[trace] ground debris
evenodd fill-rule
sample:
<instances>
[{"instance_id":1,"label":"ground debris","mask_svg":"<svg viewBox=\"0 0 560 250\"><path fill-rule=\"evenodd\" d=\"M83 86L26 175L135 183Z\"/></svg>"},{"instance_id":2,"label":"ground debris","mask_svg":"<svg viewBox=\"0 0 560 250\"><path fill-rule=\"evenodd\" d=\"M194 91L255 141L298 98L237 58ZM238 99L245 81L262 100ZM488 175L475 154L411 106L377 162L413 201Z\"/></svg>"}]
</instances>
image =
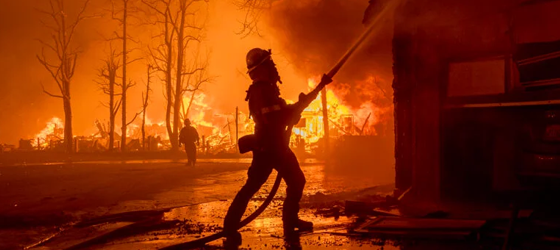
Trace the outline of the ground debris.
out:
<instances>
[{"instance_id":1,"label":"ground debris","mask_svg":"<svg viewBox=\"0 0 560 250\"><path fill-rule=\"evenodd\" d=\"M358 224L355 228L351 229L351 232L359 233L364 235L373 236L393 237L424 238L465 238L480 230L486 224L486 220L470 220L448 219L413 218L390 217L381 216L369 219L362 223Z\"/></svg>"},{"instance_id":2,"label":"ground debris","mask_svg":"<svg viewBox=\"0 0 560 250\"><path fill-rule=\"evenodd\" d=\"M214 233L221 232L223 229L220 225L216 224L211 224L198 222L190 220L185 220L181 222L180 222L176 230L178 234L193 234Z\"/></svg>"}]
</instances>

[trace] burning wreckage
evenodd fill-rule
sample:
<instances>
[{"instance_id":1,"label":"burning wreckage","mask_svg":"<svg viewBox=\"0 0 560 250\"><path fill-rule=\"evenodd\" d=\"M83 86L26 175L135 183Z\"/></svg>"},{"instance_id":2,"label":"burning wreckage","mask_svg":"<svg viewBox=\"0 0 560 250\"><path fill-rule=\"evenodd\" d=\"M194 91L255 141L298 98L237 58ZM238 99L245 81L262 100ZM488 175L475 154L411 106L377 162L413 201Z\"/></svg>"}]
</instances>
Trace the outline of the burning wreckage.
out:
<instances>
[{"instance_id":1,"label":"burning wreckage","mask_svg":"<svg viewBox=\"0 0 560 250\"><path fill-rule=\"evenodd\" d=\"M328 89L327 94L328 124L329 129L325 129L321 99L319 95L303 113L301 120L294 128L294 135L291 139L291 147L302 157L313 156L322 157L325 146L323 138L326 132L334 146L339 145L343 148L347 147L351 141L374 141L380 137L387 137L378 133L385 132L376 130L379 123L379 114L390 112L391 108L381 108L371 103L367 103L356 109L344 104L335 91ZM233 154L237 152L236 142L239 137L254 132L254 124L250 117L237 109L230 113L217 113L208 104L204 103L204 94L199 93L191 107L189 116L201 136L201 143L198 148L199 153L203 155ZM127 128L127 150L132 151L158 151L172 149L165 121L154 122L147 118L143 128L140 122L131 123ZM40 132L31 139L20 139L19 150L63 151L64 123L59 117L53 117ZM74 152L103 152L109 150L109 138L108 125L97 119L92 129L97 131L90 135L74 135ZM121 142L119 133L114 131L115 149L120 148ZM315 85L314 80L310 79L307 84L311 86ZM368 81L378 81L374 77Z\"/></svg>"}]
</instances>

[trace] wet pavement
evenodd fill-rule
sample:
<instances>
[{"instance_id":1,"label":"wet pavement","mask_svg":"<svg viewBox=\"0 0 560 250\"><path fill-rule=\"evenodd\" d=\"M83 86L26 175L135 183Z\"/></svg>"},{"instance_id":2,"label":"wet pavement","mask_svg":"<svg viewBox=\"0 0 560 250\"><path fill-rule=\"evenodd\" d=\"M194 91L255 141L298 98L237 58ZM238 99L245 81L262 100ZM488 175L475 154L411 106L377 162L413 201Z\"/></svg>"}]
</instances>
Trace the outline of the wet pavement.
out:
<instances>
[{"instance_id":1,"label":"wet pavement","mask_svg":"<svg viewBox=\"0 0 560 250\"><path fill-rule=\"evenodd\" d=\"M223 218L231 200L246 180L246 171L250 159L234 159L230 160L203 160L195 167L186 167L183 162L165 161L90 162L69 164L18 165L0 168L0 186L4 190L0 195L0 249L66 249L73 246L77 249L156 249L203 237L220 231ZM401 249L396 246L373 240L347 237L346 227L355 219L342 216L338 218L317 215L318 209L340 206L344 199L368 190L368 194L387 194L392 191L391 178L371 171L367 174L353 173L309 159L301 165L307 179L302 206L301 218L315 222L315 232L302 235L299 241L285 242L281 227L281 208L286 186L282 184L274 200L261 216L241 230L244 240L242 248L251 249L297 248L312 249ZM268 195L275 177L274 172L267 182L250 202L246 215L255 210ZM208 244L208 248L220 248L223 242L219 240Z\"/></svg>"}]
</instances>

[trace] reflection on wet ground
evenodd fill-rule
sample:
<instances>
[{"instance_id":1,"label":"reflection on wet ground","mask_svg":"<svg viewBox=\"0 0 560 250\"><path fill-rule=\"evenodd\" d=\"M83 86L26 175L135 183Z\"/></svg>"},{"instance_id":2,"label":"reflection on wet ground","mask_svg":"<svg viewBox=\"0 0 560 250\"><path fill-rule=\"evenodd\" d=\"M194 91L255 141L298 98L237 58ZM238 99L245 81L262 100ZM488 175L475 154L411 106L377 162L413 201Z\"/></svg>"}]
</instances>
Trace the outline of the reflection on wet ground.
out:
<instances>
[{"instance_id":1,"label":"reflection on wet ground","mask_svg":"<svg viewBox=\"0 0 560 250\"><path fill-rule=\"evenodd\" d=\"M28 163L19 163L9 165L11 166L45 166L66 165L70 164L75 165L89 165L93 164L100 165L125 164L150 164L173 163L181 163L185 164L187 160L183 160L163 159L153 159L151 160L112 160L90 161L61 162ZM234 158L232 159L198 159L197 162L200 163L250 163L252 158Z\"/></svg>"},{"instance_id":2,"label":"reflection on wet ground","mask_svg":"<svg viewBox=\"0 0 560 250\"><path fill-rule=\"evenodd\" d=\"M75 165L88 165L95 164L100 165L123 164L150 164L173 163L181 163L185 164L187 160L181 159L151 159L149 160L111 160L89 161L62 162L54 162L32 163L26 163L24 162L11 164L5 166L51 166L72 164ZM251 163L252 158L232 158L228 159L197 159L197 163L218 163L222 164L227 163ZM322 164L322 162L315 159L306 159L301 161L302 164Z\"/></svg>"},{"instance_id":3,"label":"reflection on wet ground","mask_svg":"<svg viewBox=\"0 0 560 250\"><path fill-rule=\"evenodd\" d=\"M113 185L111 192L119 193L120 202L108 208L98 206L97 210L112 214L127 214L126 216L115 215L102 223L78 228L71 226L51 240L32 249L62 249L66 246L80 242L88 249L155 249L196 239L221 231L222 221L230 202L247 178L246 168L250 159L235 159L233 160L203 160L194 168L185 168L183 162L163 161L129 161L125 164L108 162L90 163L80 163L84 166L95 165L111 165L112 171L119 174L123 171L134 170L134 181L122 186ZM307 161L301 165L307 179L302 205L301 218L315 223L315 231L302 235L299 242L304 249L402 249L394 244L377 240L346 237L346 227L356 218L340 217L325 217L316 213L318 209L331 207L357 194L361 190L369 190L370 194L387 195L393 190L392 179L373 170L367 173L360 172L354 173L348 170L325 165L315 161ZM281 215L282 202L285 196L285 186L283 182L275 199L260 217L241 230L244 240L243 249L267 249L296 247L298 242L285 242L283 237ZM181 185L171 186L171 179L158 180L159 191L149 198L138 196L135 186L140 186L156 178L170 178L178 175L184 179ZM274 172L269 179L251 201L246 215L252 213L268 195L275 178ZM126 213L139 210L148 210L156 212L132 216ZM222 244L222 240L209 243L208 248L219 248ZM70 212L78 218L85 213L81 210ZM167 177L153 175L162 171L170 172ZM100 180L107 179L107 172L100 172ZM92 188L91 193L101 189ZM163 208L176 207L172 209Z\"/></svg>"}]
</instances>

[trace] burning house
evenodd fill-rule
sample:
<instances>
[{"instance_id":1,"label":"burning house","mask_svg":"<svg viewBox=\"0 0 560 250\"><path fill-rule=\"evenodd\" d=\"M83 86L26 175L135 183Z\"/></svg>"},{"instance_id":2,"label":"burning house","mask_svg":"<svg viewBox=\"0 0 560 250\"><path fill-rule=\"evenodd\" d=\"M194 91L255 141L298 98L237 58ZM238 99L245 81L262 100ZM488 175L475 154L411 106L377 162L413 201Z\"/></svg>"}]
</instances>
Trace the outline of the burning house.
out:
<instances>
[{"instance_id":1,"label":"burning house","mask_svg":"<svg viewBox=\"0 0 560 250\"><path fill-rule=\"evenodd\" d=\"M57 146L62 139L63 135L64 125L61 119L57 117L53 117L47 124L46 127L37 134L35 136L31 141L32 145L38 149L42 149L53 148Z\"/></svg>"},{"instance_id":2,"label":"burning house","mask_svg":"<svg viewBox=\"0 0 560 250\"><path fill-rule=\"evenodd\" d=\"M523 0L515 1L431 1L406 1L396 10L393 45L394 59L394 89L396 144L396 180L397 194L410 188L409 198L416 201L435 202L455 200L490 201L508 192L529 188L527 180L537 180L540 186L557 182L560 164L558 107L560 96L558 91L560 36L558 32L560 1Z\"/></svg>"}]
</instances>

